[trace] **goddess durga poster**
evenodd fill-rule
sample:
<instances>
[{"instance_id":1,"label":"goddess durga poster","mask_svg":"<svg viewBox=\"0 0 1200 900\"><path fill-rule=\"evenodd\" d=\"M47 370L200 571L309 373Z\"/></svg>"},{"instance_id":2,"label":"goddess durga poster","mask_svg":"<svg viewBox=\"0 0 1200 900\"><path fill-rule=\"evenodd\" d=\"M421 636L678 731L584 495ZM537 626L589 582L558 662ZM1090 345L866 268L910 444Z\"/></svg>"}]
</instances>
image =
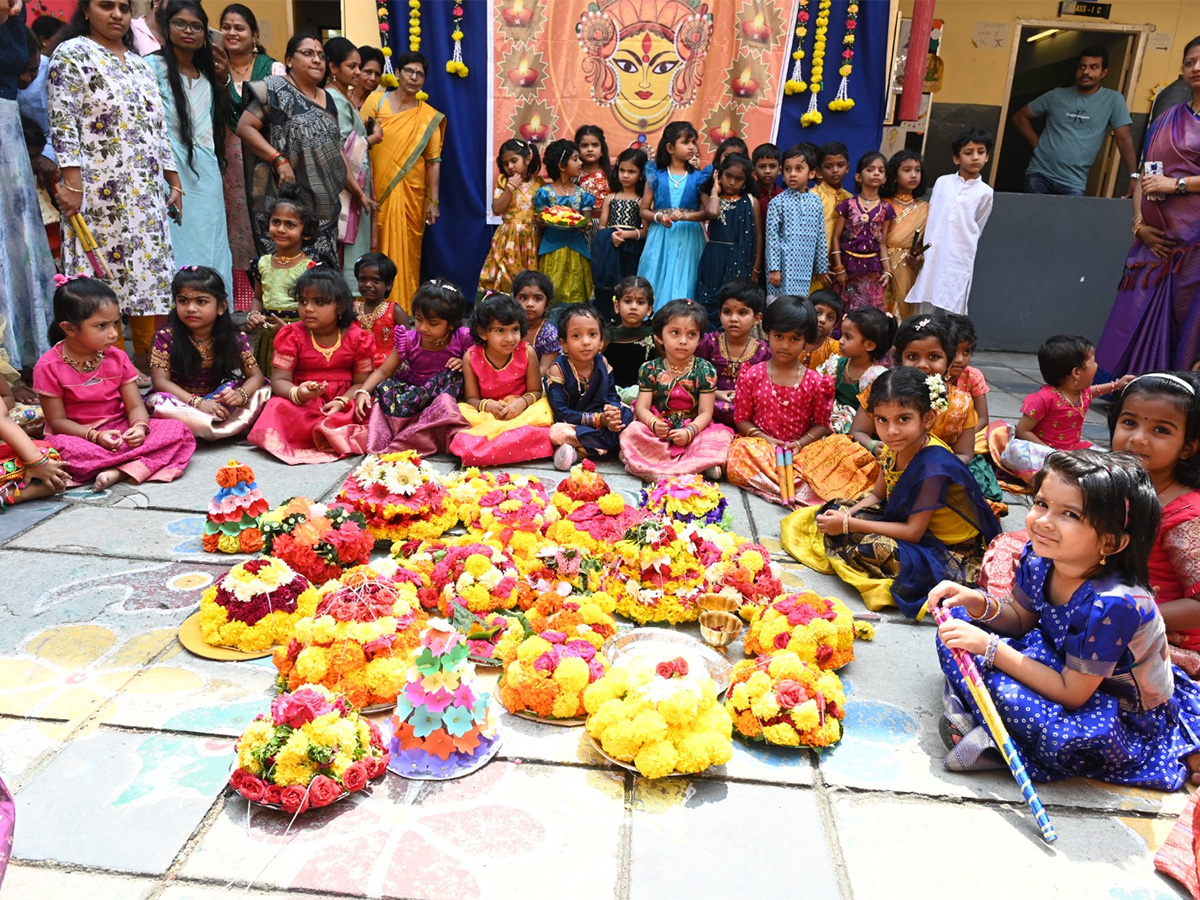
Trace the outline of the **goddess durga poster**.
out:
<instances>
[{"instance_id":1,"label":"goddess durga poster","mask_svg":"<svg viewBox=\"0 0 1200 900\"><path fill-rule=\"evenodd\" d=\"M693 122L700 134L701 154L709 157L723 138L741 136L751 148L774 137L796 13L795 0L496 0L490 53L492 130L489 159L503 141L515 136L543 146L550 140L570 136L584 123L602 127L613 156L627 146L640 146L652 154L657 138L666 123L679 119Z\"/></svg>"}]
</instances>

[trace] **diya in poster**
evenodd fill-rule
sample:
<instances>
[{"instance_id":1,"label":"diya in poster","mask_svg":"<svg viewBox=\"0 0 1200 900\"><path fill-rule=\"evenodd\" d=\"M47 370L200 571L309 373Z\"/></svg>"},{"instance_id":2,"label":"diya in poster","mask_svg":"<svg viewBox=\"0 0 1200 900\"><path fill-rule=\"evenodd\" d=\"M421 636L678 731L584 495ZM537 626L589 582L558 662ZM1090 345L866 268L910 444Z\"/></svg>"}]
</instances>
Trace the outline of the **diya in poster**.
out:
<instances>
[{"instance_id":1,"label":"diya in poster","mask_svg":"<svg viewBox=\"0 0 1200 900\"><path fill-rule=\"evenodd\" d=\"M550 141L571 135L584 123L602 127L612 156L629 146L641 147L651 153L666 123L687 119L699 130L701 154L707 159L725 137L740 136L751 147L774 138L797 11L793 0L494 0L490 56L492 128L490 134L489 160L503 141L515 136L543 146Z\"/></svg>"}]
</instances>

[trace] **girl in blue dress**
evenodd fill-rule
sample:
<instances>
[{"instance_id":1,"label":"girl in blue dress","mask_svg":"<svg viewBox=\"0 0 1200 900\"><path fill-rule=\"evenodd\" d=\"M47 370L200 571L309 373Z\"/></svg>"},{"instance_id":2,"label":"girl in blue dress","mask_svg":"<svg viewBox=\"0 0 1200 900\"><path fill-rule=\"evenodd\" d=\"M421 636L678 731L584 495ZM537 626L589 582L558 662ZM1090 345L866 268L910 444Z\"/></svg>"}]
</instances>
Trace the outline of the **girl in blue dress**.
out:
<instances>
[{"instance_id":1,"label":"girl in blue dress","mask_svg":"<svg viewBox=\"0 0 1200 900\"><path fill-rule=\"evenodd\" d=\"M667 124L657 150L656 160L646 165L647 189L641 200L641 218L650 225L637 274L651 282L655 296L655 312L675 299L694 299L699 261L704 249L705 237L702 223L708 216L701 206L700 185L713 175L712 165L697 170L690 161L697 152L697 131L689 122L678 121Z\"/></svg>"},{"instance_id":2,"label":"girl in blue dress","mask_svg":"<svg viewBox=\"0 0 1200 900\"><path fill-rule=\"evenodd\" d=\"M1133 455L1082 450L1052 454L1032 483L1036 494L1026 522L1031 537L1019 563L1014 590L1002 599L944 581L929 594L929 604L949 607L954 618L939 626L938 654L947 679L945 733L951 748L944 765L956 771L1003 766L949 649L960 648L979 657L978 665L998 711L1034 780L1049 781L1074 776L1164 790L1179 789L1200 761L1200 689L1169 660L1165 625L1149 585L1148 560L1159 522L1161 506L1148 475Z\"/></svg>"}]
</instances>

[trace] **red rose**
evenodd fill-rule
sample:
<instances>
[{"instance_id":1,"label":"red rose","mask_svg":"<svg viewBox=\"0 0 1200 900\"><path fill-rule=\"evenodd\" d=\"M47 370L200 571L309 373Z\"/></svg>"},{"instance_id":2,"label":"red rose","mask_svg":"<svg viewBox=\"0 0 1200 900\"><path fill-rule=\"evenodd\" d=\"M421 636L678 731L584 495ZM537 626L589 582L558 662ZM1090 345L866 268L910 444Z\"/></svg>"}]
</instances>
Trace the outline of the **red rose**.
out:
<instances>
[{"instance_id":1,"label":"red rose","mask_svg":"<svg viewBox=\"0 0 1200 900\"><path fill-rule=\"evenodd\" d=\"M786 649L791 640L791 634L785 631L776 635L773 642L775 649L783 650Z\"/></svg>"},{"instance_id":2,"label":"red rose","mask_svg":"<svg viewBox=\"0 0 1200 900\"><path fill-rule=\"evenodd\" d=\"M309 797L312 808L318 808L326 806L333 802L342 792L342 788L335 780L323 775L316 775L309 786Z\"/></svg>"},{"instance_id":3,"label":"red rose","mask_svg":"<svg viewBox=\"0 0 1200 900\"><path fill-rule=\"evenodd\" d=\"M828 715L834 718L842 719L842 713L840 708L835 701L828 701L826 707L826 711Z\"/></svg>"},{"instance_id":4,"label":"red rose","mask_svg":"<svg viewBox=\"0 0 1200 900\"><path fill-rule=\"evenodd\" d=\"M283 790L280 786L271 784L266 786L262 802L268 804L278 806L281 802L281 795Z\"/></svg>"},{"instance_id":5,"label":"red rose","mask_svg":"<svg viewBox=\"0 0 1200 900\"><path fill-rule=\"evenodd\" d=\"M370 743L374 745L382 745L382 736L379 727L374 721L367 719L370 738Z\"/></svg>"},{"instance_id":6,"label":"red rose","mask_svg":"<svg viewBox=\"0 0 1200 900\"><path fill-rule=\"evenodd\" d=\"M366 785L369 775L367 767L364 762L360 760L355 762L348 767L343 774L342 779L342 783L346 791L352 793L362 790Z\"/></svg>"},{"instance_id":7,"label":"red rose","mask_svg":"<svg viewBox=\"0 0 1200 900\"><path fill-rule=\"evenodd\" d=\"M802 684L793 680L780 680L774 687L776 699L782 709L791 709L805 702L808 698L807 693Z\"/></svg>"},{"instance_id":8,"label":"red rose","mask_svg":"<svg viewBox=\"0 0 1200 900\"><path fill-rule=\"evenodd\" d=\"M240 768L231 775L230 784L234 790L251 801L259 802L263 800L267 785L263 780Z\"/></svg>"},{"instance_id":9,"label":"red rose","mask_svg":"<svg viewBox=\"0 0 1200 900\"><path fill-rule=\"evenodd\" d=\"M834 654L834 649L827 645L823 645L817 649L816 656L816 661L821 667L825 667L830 661Z\"/></svg>"},{"instance_id":10,"label":"red rose","mask_svg":"<svg viewBox=\"0 0 1200 900\"><path fill-rule=\"evenodd\" d=\"M656 674L666 679L672 678L675 672L675 669L673 663L664 661L657 664L656 667Z\"/></svg>"},{"instance_id":11,"label":"red rose","mask_svg":"<svg viewBox=\"0 0 1200 900\"><path fill-rule=\"evenodd\" d=\"M276 725L286 725L297 729L332 710L330 706L322 696L315 691L300 689L296 693L280 695L272 702L272 718Z\"/></svg>"},{"instance_id":12,"label":"red rose","mask_svg":"<svg viewBox=\"0 0 1200 900\"><path fill-rule=\"evenodd\" d=\"M280 804L285 812L292 814L303 813L309 809L310 801L308 791L305 787L297 785L290 785L282 789L280 796Z\"/></svg>"},{"instance_id":13,"label":"red rose","mask_svg":"<svg viewBox=\"0 0 1200 900\"><path fill-rule=\"evenodd\" d=\"M688 675L689 669L688 664L684 658L680 657L675 659L672 663L674 670L679 676L684 677Z\"/></svg>"}]
</instances>

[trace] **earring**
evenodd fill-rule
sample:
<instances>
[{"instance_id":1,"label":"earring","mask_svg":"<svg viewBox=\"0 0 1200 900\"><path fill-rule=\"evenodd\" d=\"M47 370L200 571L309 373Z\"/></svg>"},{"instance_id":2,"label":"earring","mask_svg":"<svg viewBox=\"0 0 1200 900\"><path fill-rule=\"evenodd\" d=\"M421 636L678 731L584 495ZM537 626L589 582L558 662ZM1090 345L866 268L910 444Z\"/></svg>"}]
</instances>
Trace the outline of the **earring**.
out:
<instances>
[{"instance_id":1,"label":"earring","mask_svg":"<svg viewBox=\"0 0 1200 900\"><path fill-rule=\"evenodd\" d=\"M1107 565L1107 554L1102 554L1102 557L1100 561L1100 564L1102 567Z\"/></svg>"}]
</instances>

